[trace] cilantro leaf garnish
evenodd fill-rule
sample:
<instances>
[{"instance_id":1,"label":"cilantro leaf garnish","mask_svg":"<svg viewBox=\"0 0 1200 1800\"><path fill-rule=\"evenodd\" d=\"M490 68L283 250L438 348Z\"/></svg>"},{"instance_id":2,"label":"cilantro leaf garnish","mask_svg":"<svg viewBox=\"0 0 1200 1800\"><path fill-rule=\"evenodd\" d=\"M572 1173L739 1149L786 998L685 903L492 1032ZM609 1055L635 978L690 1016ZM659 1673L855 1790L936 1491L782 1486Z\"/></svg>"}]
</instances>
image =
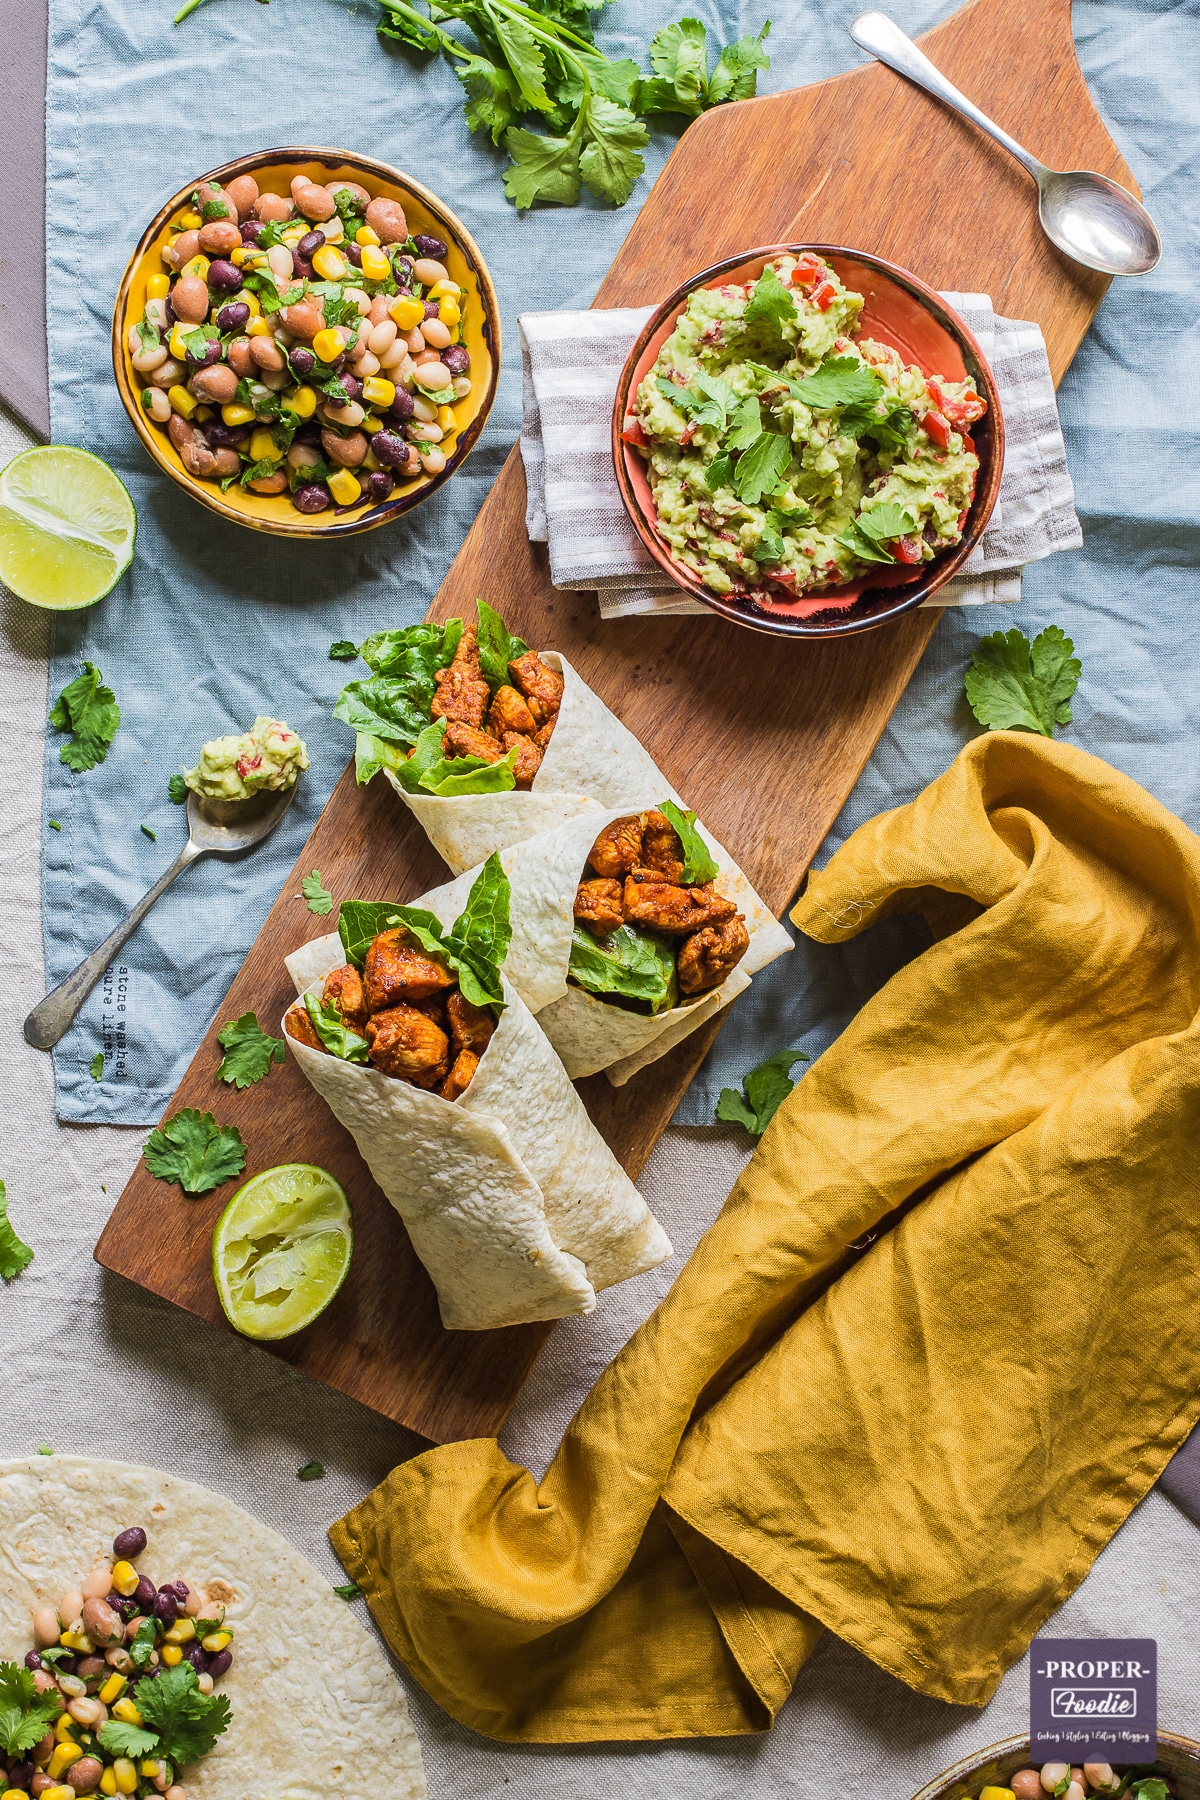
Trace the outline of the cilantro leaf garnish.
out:
<instances>
[{"instance_id":1,"label":"cilantro leaf garnish","mask_svg":"<svg viewBox=\"0 0 1200 1800\"><path fill-rule=\"evenodd\" d=\"M1031 642L1017 629L985 636L976 648L965 676L966 697L978 721L990 729L1023 729L1051 737L1055 726L1068 724L1072 717L1070 702L1081 676L1081 663L1074 655L1074 644L1058 626L1048 626Z\"/></svg>"},{"instance_id":2,"label":"cilantro leaf garnish","mask_svg":"<svg viewBox=\"0 0 1200 1800\"><path fill-rule=\"evenodd\" d=\"M734 472L733 485L739 499L748 504L757 504L765 493L773 491L779 484L781 477L791 458L791 445L789 440L774 432L762 432L742 455Z\"/></svg>"},{"instance_id":3,"label":"cilantro leaf garnish","mask_svg":"<svg viewBox=\"0 0 1200 1800\"><path fill-rule=\"evenodd\" d=\"M680 113L694 118L707 108L726 101L754 97L758 70L771 66L761 43L770 32L770 22L765 23L757 37L747 35L724 47L710 76L705 27L696 19L686 19L661 29L650 45L650 60L654 78L640 82L636 109L643 114Z\"/></svg>"},{"instance_id":4,"label":"cilantro leaf garnish","mask_svg":"<svg viewBox=\"0 0 1200 1800\"><path fill-rule=\"evenodd\" d=\"M228 1727L230 1719L230 1704L225 1694L201 1694L195 1669L185 1661L164 1671L154 1682L139 1682L136 1692L136 1705L142 1716L147 1734L154 1734L154 1753L167 1759L177 1768L193 1762L208 1753ZM107 1724L101 1734L101 1743L109 1748L105 1735L110 1728Z\"/></svg>"},{"instance_id":5,"label":"cilantro leaf garnish","mask_svg":"<svg viewBox=\"0 0 1200 1800\"><path fill-rule=\"evenodd\" d=\"M331 1590L339 1597L348 1602L361 1597L363 1591L357 1583L351 1582L336 1586Z\"/></svg>"},{"instance_id":6,"label":"cilantro leaf garnish","mask_svg":"<svg viewBox=\"0 0 1200 1800\"><path fill-rule=\"evenodd\" d=\"M359 653L356 645L348 640L338 640L331 644L328 653L329 660L348 661L353 661L357 659Z\"/></svg>"},{"instance_id":7,"label":"cilantro leaf garnish","mask_svg":"<svg viewBox=\"0 0 1200 1800\"><path fill-rule=\"evenodd\" d=\"M682 387L660 376L656 378L656 384L661 394L687 416L694 425L713 425L719 432L724 430L728 417L741 403L741 396L720 378L701 373L696 376L693 386Z\"/></svg>"},{"instance_id":8,"label":"cilantro leaf garnish","mask_svg":"<svg viewBox=\"0 0 1200 1800\"><path fill-rule=\"evenodd\" d=\"M733 413L730 432L724 441L724 449L728 451L745 450L762 434L761 408L758 395L750 395L744 399Z\"/></svg>"},{"instance_id":9,"label":"cilantro leaf garnish","mask_svg":"<svg viewBox=\"0 0 1200 1800\"><path fill-rule=\"evenodd\" d=\"M790 1072L796 1062L809 1060L805 1052L792 1048L774 1053L745 1076L741 1093L734 1089L724 1087L719 1096L716 1109L716 1119L742 1124L752 1136L761 1137L783 1100L791 1093L795 1085Z\"/></svg>"},{"instance_id":10,"label":"cilantro leaf garnish","mask_svg":"<svg viewBox=\"0 0 1200 1800\"><path fill-rule=\"evenodd\" d=\"M168 784L168 796L172 803L179 805L186 804L189 790L184 775L178 772L170 777Z\"/></svg>"},{"instance_id":11,"label":"cilantro leaf garnish","mask_svg":"<svg viewBox=\"0 0 1200 1800\"><path fill-rule=\"evenodd\" d=\"M877 543L906 536L916 529L916 518L909 510L893 502L884 502L863 509L856 520L858 527L868 538Z\"/></svg>"},{"instance_id":12,"label":"cilantro leaf garnish","mask_svg":"<svg viewBox=\"0 0 1200 1800\"><path fill-rule=\"evenodd\" d=\"M20 1239L7 1216L7 1196L4 1182L0 1179L0 1277L7 1282L16 1278L33 1260L34 1251Z\"/></svg>"},{"instance_id":13,"label":"cilantro leaf garnish","mask_svg":"<svg viewBox=\"0 0 1200 1800\"><path fill-rule=\"evenodd\" d=\"M90 770L105 760L120 723L120 709L112 690L104 684L100 671L90 662L85 662L81 674L63 690L49 713L49 724L59 732L72 731L71 741L60 748L60 760L77 773Z\"/></svg>"},{"instance_id":14,"label":"cilantro leaf garnish","mask_svg":"<svg viewBox=\"0 0 1200 1800\"><path fill-rule=\"evenodd\" d=\"M218 1078L241 1089L265 1078L274 1062L283 1063L286 1057L285 1042L270 1035L261 1028L252 1010L224 1024L216 1039L225 1051L217 1070Z\"/></svg>"},{"instance_id":15,"label":"cilantro leaf garnish","mask_svg":"<svg viewBox=\"0 0 1200 1800\"><path fill-rule=\"evenodd\" d=\"M326 916L332 911L332 894L323 884L319 870L313 869L310 875L301 879L301 891L310 913L319 916Z\"/></svg>"},{"instance_id":16,"label":"cilantro leaf garnish","mask_svg":"<svg viewBox=\"0 0 1200 1800\"><path fill-rule=\"evenodd\" d=\"M304 1006L317 1037L326 1051L341 1060L365 1065L369 1059L369 1047L367 1041L345 1024L340 1013L332 1006L319 999L312 992L304 995Z\"/></svg>"},{"instance_id":17,"label":"cilantro leaf garnish","mask_svg":"<svg viewBox=\"0 0 1200 1800\"><path fill-rule=\"evenodd\" d=\"M114 1756L136 1760L149 1755L157 1750L159 1740L157 1732L117 1719L105 1722L99 1734L100 1744Z\"/></svg>"},{"instance_id":18,"label":"cilantro leaf garnish","mask_svg":"<svg viewBox=\"0 0 1200 1800\"><path fill-rule=\"evenodd\" d=\"M89 1070L91 1078L98 1083L103 1077L105 1059L103 1051L97 1051L93 1056L89 1065Z\"/></svg>"},{"instance_id":19,"label":"cilantro leaf garnish","mask_svg":"<svg viewBox=\"0 0 1200 1800\"><path fill-rule=\"evenodd\" d=\"M133 1641L127 1646L136 1670L144 1670L149 1664L151 1655L156 1648L159 1632L159 1628L154 1618L141 1619Z\"/></svg>"},{"instance_id":20,"label":"cilantro leaf garnish","mask_svg":"<svg viewBox=\"0 0 1200 1800\"><path fill-rule=\"evenodd\" d=\"M0 1662L0 1746L9 1757L19 1756L33 1748L56 1722L62 1710L61 1695L40 1695L31 1672L14 1662Z\"/></svg>"},{"instance_id":21,"label":"cilantro leaf garnish","mask_svg":"<svg viewBox=\"0 0 1200 1800\"><path fill-rule=\"evenodd\" d=\"M639 153L649 142L648 132L636 115L601 94L593 93L586 109L586 133L588 140L580 156L579 166L584 182L598 198L610 200L616 207L624 204L645 167L644 159Z\"/></svg>"},{"instance_id":22,"label":"cilantro leaf garnish","mask_svg":"<svg viewBox=\"0 0 1200 1800\"><path fill-rule=\"evenodd\" d=\"M770 59L762 46L771 29L771 22L766 20L757 36L747 34L724 47L709 82L708 99L710 105L755 97L757 71L770 69Z\"/></svg>"},{"instance_id":23,"label":"cilantro leaf garnish","mask_svg":"<svg viewBox=\"0 0 1200 1800\"><path fill-rule=\"evenodd\" d=\"M859 358L851 355L837 355L825 359L814 373L794 385L794 393L809 407L819 410L830 410L837 406L873 407L885 391L883 383L875 372Z\"/></svg>"},{"instance_id":24,"label":"cilantro leaf garnish","mask_svg":"<svg viewBox=\"0 0 1200 1800\"><path fill-rule=\"evenodd\" d=\"M281 465L279 461L271 458L263 458L248 465L241 475L240 484L243 488L247 488L250 482L271 477L277 472Z\"/></svg>"},{"instance_id":25,"label":"cilantro leaf garnish","mask_svg":"<svg viewBox=\"0 0 1200 1800\"><path fill-rule=\"evenodd\" d=\"M297 1471L297 1479L306 1482L322 1478L326 1473L324 1465L316 1460L311 1460Z\"/></svg>"},{"instance_id":26,"label":"cilantro leaf garnish","mask_svg":"<svg viewBox=\"0 0 1200 1800\"><path fill-rule=\"evenodd\" d=\"M684 885L702 884L712 881L720 871L696 825L695 811L684 811L672 801L666 800L661 803L660 809L674 827L681 840L684 853L683 870L680 879Z\"/></svg>"},{"instance_id":27,"label":"cilantro leaf garnish","mask_svg":"<svg viewBox=\"0 0 1200 1800\"><path fill-rule=\"evenodd\" d=\"M746 324L763 321L779 329L786 325L796 323L797 313L793 297L772 265L767 264L754 285L754 290L748 301L743 317Z\"/></svg>"},{"instance_id":28,"label":"cilantro leaf garnish","mask_svg":"<svg viewBox=\"0 0 1200 1800\"><path fill-rule=\"evenodd\" d=\"M211 1113L185 1108L164 1124L152 1131L144 1147L145 1163L151 1174L162 1180L176 1183L189 1195L203 1195L242 1171L246 1158L246 1147L239 1130L232 1126L218 1127Z\"/></svg>"}]
</instances>

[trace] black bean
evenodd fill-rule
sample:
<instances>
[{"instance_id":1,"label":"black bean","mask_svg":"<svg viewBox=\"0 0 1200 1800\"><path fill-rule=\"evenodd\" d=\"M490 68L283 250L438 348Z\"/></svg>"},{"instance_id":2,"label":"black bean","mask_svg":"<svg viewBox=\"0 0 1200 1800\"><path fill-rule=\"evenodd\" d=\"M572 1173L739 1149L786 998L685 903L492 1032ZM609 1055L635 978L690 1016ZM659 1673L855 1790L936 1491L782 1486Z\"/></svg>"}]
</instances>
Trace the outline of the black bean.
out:
<instances>
[{"instance_id":1,"label":"black bean","mask_svg":"<svg viewBox=\"0 0 1200 1800\"><path fill-rule=\"evenodd\" d=\"M31 1671L35 1671L42 1668L42 1660L38 1650L31 1650L26 1653L24 1660L25 1667Z\"/></svg>"},{"instance_id":2,"label":"black bean","mask_svg":"<svg viewBox=\"0 0 1200 1800\"><path fill-rule=\"evenodd\" d=\"M292 496L295 507L301 512L307 514L315 514L327 509L331 503L331 497L327 488L323 483L315 482L298 487ZM227 1655L227 1652L220 1652L216 1656ZM211 1662L207 1669L212 1673Z\"/></svg>"},{"instance_id":3,"label":"black bean","mask_svg":"<svg viewBox=\"0 0 1200 1800\"><path fill-rule=\"evenodd\" d=\"M408 446L398 434L388 431L379 431L371 438L371 447L380 463L390 468L403 468L408 462Z\"/></svg>"},{"instance_id":4,"label":"black bean","mask_svg":"<svg viewBox=\"0 0 1200 1800\"><path fill-rule=\"evenodd\" d=\"M233 448L245 441L249 434L250 427L245 425L229 427L218 421L210 420L205 425L205 435L208 442L213 448Z\"/></svg>"},{"instance_id":5,"label":"black bean","mask_svg":"<svg viewBox=\"0 0 1200 1800\"><path fill-rule=\"evenodd\" d=\"M235 302L222 307L215 321L222 332L239 330L247 324L250 316L250 308L246 302Z\"/></svg>"},{"instance_id":6,"label":"black bean","mask_svg":"<svg viewBox=\"0 0 1200 1800\"><path fill-rule=\"evenodd\" d=\"M243 222L240 226L240 233L244 243L257 243L265 228L264 223L257 219L250 219Z\"/></svg>"},{"instance_id":7,"label":"black bean","mask_svg":"<svg viewBox=\"0 0 1200 1800\"><path fill-rule=\"evenodd\" d=\"M194 368L206 367L222 360L222 347L219 339L205 339L203 350L198 353L193 351L189 346L186 353L188 364Z\"/></svg>"},{"instance_id":8,"label":"black bean","mask_svg":"<svg viewBox=\"0 0 1200 1800\"><path fill-rule=\"evenodd\" d=\"M113 1540L113 1554L119 1560L134 1560L144 1552L147 1544L147 1534L141 1526L132 1526L121 1531Z\"/></svg>"},{"instance_id":9,"label":"black bean","mask_svg":"<svg viewBox=\"0 0 1200 1800\"><path fill-rule=\"evenodd\" d=\"M215 1681L224 1675L232 1665L233 1658L230 1649L225 1649L210 1656L208 1660L207 1672Z\"/></svg>"},{"instance_id":10,"label":"black bean","mask_svg":"<svg viewBox=\"0 0 1200 1800\"><path fill-rule=\"evenodd\" d=\"M107 1604L127 1623L137 1610L136 1598L123 1596L113 1589L107 1597Z\"/></svg>"},{"instance_id":11,"label":"black bean","mask_svg":"<svg viewBox=\"0 0 1200 1800\"><path fill-rule=\"evenodd\" d=\"M153 1603L153 1614L160 1622L169 1627L175 1623L179 1612L179 1604L173 1589L160 1589Z\"/></svg>"},{"instance_id":12,"label":"black bean","mask_svg":"<svg viewBox=\"0 0 1200 1800\"><path fill-rule=\"evenodd\" d=\"M362 252L360 246L352 242L344 245L345 254L352 265L357 268L361 268L362 262Z\"/></svg>"},{"instance_id":13,"label":"black bean","mask_svg":"<svg viewBox=\"0 0 1200 1800\"><path fill-rule=\"evenodd\" d=\"M136 1604L136 1611L149 1612L153 1607L157 1592L155 1585L149 1577L142 1576L132 1597Z\"/></svg>"},{"instance_id":14,"label":"black bean","mask_svg":"<svg viewBox=\"0 0 1200 1800\"><path fill-rule=\"evenodd\" d=\"M455 376L466 374L470 368L470 355L466 348L460 345L452 345L439 352L439 357L445 367Z\"/></svg>"},{"instance_id":15,"label":"black bean","mask_svg":"<svg viewBox=\"0 0 1200 1800\"><path fill-rule=\"evenodd\" d=\"M193 1640L183 1647L183 1658L189 1662L198 1674L206 1672L207 1668L207 1654L197 1639Z\"/></svg>"},{"instance_id":16,"label":"black bean","mask_svg":"<svg viewBox=\"0 0 1200 1800\"><path fill-rule=\"evenodd\" d=\"M313 280L314 272L311 261L293 253L293 277L297 280Z\"/></svg>"},{"instance_id":17,"label":"black bean","mask_svg":"<svg viewBox=\"0 0 1200 1800\"><path fill-rule=\"evenodd\" d=\"M302 378L311 373L316 361L314 353L304 345L294 345L289 353L288 360L293 373Z\"/></svg>"},{"instance_id":18,"label":"black bean","mask_svg":"<svg viewBox=\"0 0 1200 1800\"><path fill-rule=\"evenodd\" d=\"M414 396L402 387L397 387L394 399L389 409L389 416L401 422L407 421L413 416L415 409Z\"/></svg>"},{"instance_id":19,"label":"black bean","mask_svg":"<svg viewBox=\"0 0 1200 1800\"><path fill-rule=\"evenodd\" d=\"M435 236L427 234L419 234L414 236L413 240L422 257L443 262L448 254L448 247L446 242Z\"/></svg>"},{"instance_id":20,"label":"black bean","mask_svg":"<svg viewBox=\"0 0 1200 1800\"><path fill-rule=\"evenodd\" d=\"M177 322L177 316L174 307L172 298L169 293L164 300L164 304L167 320L169 325Z\"/></svg>"},{"instance_id":21,"label":"black bean","mask_svg":"<svg viewBox=\"0 0 1200 1800\"><path fill-rule=\"evenodd\" d=\"M377 501L383 501L391 495L395 485L394 476L388 471L380 469L371 473L368 480L368 490L371 497Z\"/></svg>"},{"instance_id":22,"label":"black bean","mask_svg":"<svg viewBox=\"0 0 1200 1800\"><path fill-rule=\"evenodd\" d=\"M439 316L439 306L437 301L427 300L424 302L425 308L425 319L436 318Z\"/></svg>"},{"instance_id":23,"label":"black bean","mask_svg":"<svg viewBox=\"0 0 1200 1800\"><path fill-rule=\"evenodd\" d=\"M211 262L208 272L207 279L210 287L226 292L235 292L242 286L243 276L241 271L231 262L223 258L218 258Z\"/></svg>"},{"instance_id":24,"label":"black bean","mask_svg":"<svg viewBox=\"0 0 1200 1800\"><path fill-rule=\"evenodd\" d=\"M347 395L348 400L357 401L361 399L363 388L362 382L356 377L347 373L342 373L339 377L340 383Z\"/></svg>"},{"instance_id":25,"label":"black bean","mask_svg":"<svg viewBox=\"0 0 1200 1800\"><path fill-rule=\"evenodd\" d=\"M325 233L318 229L314 229L301 238L295 247L293 253L293 259L297 255L311 260L312 256L326 243Z\"/></svg>"},{"instance_id":26,"label":"black bean","mask_svg":"<svg viewBox=\"0 0 1200 1800\"><path fill-rule=\"evenodd\" d=\"M35 1775L38 1771L34 1763L26 1761L18 1761L9 1770L7 1779L9 1787L28 1793Z\"/></svg>"}]
</instances>

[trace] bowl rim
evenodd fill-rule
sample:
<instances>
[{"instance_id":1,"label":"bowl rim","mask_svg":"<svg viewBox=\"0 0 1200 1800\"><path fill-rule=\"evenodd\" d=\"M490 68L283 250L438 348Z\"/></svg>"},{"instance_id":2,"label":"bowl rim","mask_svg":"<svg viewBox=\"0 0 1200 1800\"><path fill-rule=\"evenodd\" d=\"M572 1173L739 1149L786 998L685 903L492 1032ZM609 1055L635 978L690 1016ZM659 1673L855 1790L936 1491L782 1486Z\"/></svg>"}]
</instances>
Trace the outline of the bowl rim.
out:
<instances>
[{"instance_id":1,"label":"bowl rim","mask_svg":"<svg viewBox=\"0 0 1200 1800\"><path fill-rule=\"evenodd\" d=\"M941 1800L946 1788L953 1783L979 1773L989 1764L1019 1752L1029 1755L1030 1736L1026 1733L1001 1740L966 1755L934 1777L913 1796L913 1800ZM1186 1753L1200 1765L1200 1741L1172 1732L1160 1729L1157 1734L1158 1743Z\"/></svg>"},{"instance_id":2,"label":"bowl rim","mask_svg":"<svg viewBox=\"0 0 1200 1800\"><path fill-rule=\"evenodd\" d=\"M493 406L497 392L501 359L501 321L499 301L487 264L472 235L456 214L421 182L382 160L334 147L294 146L260 150L237 157L193 178L164 205L142 233L124 269L113 307L111 341L114 376L124 408L154 464L190 497L230 523L270 535L309 540L348 536L379 528L411 511L458 471L475 446ZM254 518L227 504L219 488L175 468L163 452L160 439L144 415L125 367L124 329L130 291L137 268L174 213L201 182L233 179L267 163L336 162L361 170L411 192L447 228L478 281L489 336L490 374L478 411L462 433L444 470L396 498L390 498L356 517L296 514L296 521Z\"/></svg>"},{"instance_id":3,"label":"bowl rim","mask_svg":"<svg viewBox=\"0 0 1200 1800\"><path fill-rule=\"evenodd\" d=\"M876 254L845 245L780 243L747 249L714 264L678 284L640 329L618 379L612 417L611 446L617 483L625 509L642 544L657 563L686 594L729 621L770 636L795 639L820 639L852 635L887 624L916 608L954 577L981 539L998 497L1004 461L1005 431L1002 405L990 365L971 329L937 291L911 271ZM761 259L810 251L825 258L840 257L866 264L909 293L959 345L978 368L982 392L988 403L992 437L988 468L972 499L968 524L960 543L935 560L924 578L895 590L904 596L893 605L863 617L850 616L816 625L804 619L751 612L733 600L710 592L693 572L677 562L643 513L632 483L628 459L637 453L622 438L633 374L650 340L672 314L681 311L693 291L715 282L721 275Z\"/></svg>"}]
</instances>

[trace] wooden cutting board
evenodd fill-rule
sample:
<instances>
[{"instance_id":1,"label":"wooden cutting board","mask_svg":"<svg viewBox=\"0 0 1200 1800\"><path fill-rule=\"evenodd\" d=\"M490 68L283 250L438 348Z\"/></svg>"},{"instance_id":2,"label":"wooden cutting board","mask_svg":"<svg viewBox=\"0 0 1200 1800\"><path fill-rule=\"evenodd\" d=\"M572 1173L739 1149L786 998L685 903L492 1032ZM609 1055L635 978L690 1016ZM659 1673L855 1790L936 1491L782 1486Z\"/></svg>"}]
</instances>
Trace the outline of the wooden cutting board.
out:
<instances>
[{"instance_id":1,"label":"wooden cutting board","mask_svg":"<svg viewBox=\"0 0 1200 1800\"><path fill-rule=\"evenodd\" d=\"M689 128L649 196L596 299L598 307L654 303L695 270L756 245L787 241L837 243L883 254L941 289L989 292L998 312L1040 322L1056 382L1066 369L1108 285L1055 252L1038 228L1033 184L990 139L874 62L836 79L710 112ZM560 649L631 728L778 913L791 899L896 705L937 622L937 611L918 611L876 631L822 644L777 642L720 620L693 617L601 623L591 600L552 589L544 550L526 540L522 465L514 449L437 596L430 616L469 615L480 593L535 647ZM245 1175L287 1160L319 1162L341 1178L355 1207L356 1258L342 1295L314 1327L273 1349L297 1367L436 1442L496 1432L549 1332L542 1325L483 1334L443 1332L431 1286L396 1215L371 1180L353 1144L290 1061L241 1095L216 1082L218 1025L250 1008L272 1029L292 997L282 956L330 928L298 900L300 876L317 866L336 897L409 899L444 878L444 869L407 812L380 780L358 791L350 768L337 787L168 1110L196 1106L240 1127L249 1149ZM1068 0L975 0L920 40L943 71L1042 160L1060 167L1092 167L1136 189L1089 97L1074 53ZM101 1264L206 1320L224 1326L209 1272L210 1233L234 1185L191 1201L138 1166L95 1251ZM703 1028L620 1091L598 1076L579 1084L591 1115L631 1174L637 1175L716 1032Z\"/></svg>"}]
</instances>

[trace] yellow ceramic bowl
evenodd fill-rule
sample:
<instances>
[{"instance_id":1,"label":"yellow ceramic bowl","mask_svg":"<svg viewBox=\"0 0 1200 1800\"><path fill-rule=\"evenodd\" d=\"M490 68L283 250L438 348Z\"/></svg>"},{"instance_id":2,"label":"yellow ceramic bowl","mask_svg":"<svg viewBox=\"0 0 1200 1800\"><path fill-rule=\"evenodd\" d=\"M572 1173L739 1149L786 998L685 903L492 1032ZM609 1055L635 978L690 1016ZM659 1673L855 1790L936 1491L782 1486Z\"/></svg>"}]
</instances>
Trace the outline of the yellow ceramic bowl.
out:
<instances>
[{"instance_id":1,"label":"yellow ceramic bowl","mask_svg":"<svg viewBox=\"0 0 1200 1800\"><path fill-rule=\"evenodd\" d=\"M1029 1755L1029 1739L1012 1738L965 1757L921 1789L915 1800L974 1800L986 1785L1006 1787L1011 1776L1021 1769L1038 1765ZM1180 1800L1200 1800L1200 1744L1189 1738L1159 1730L1157 1766L1171 1778Z\"/></svg>"},{"instance_id":2,"label":"yellow ceramic bowl","mask_svg":"<svg viewBox=\"0 0 1200 1800\"><path fill-rule=\"evenodd\" d=\"M459 469L479 436L494 400L500 361L500 320L495 290L480 251L459 219L422 184L380 162L337 149L298 148L267 150L232 161L195 178L163 208L143 234L123 276L113 314L112 351L117 384L125 409L152 459L187 493L221 517L260 531L297 538L335 537L373 529L410 511ZM463 342L471 356L472 393L454 407L460 423L444 471L399 484L387 500L308 516L297 511L288 495L269 496L252 493L235 484L223 495L218 481L200 480L186 472L165 428L150 422L138 401L142 383L134 371L127 343L128 330L143 317L148 277L170 272L160 252L173 235L167 227L187 207L193 188L203 181L227 182L239 175L252 173L261 188L289 196L291 180L301 172L321 184L337 178L358 183L372 195L400 201L411 233L438 236L449 245L446 267L465 295Z\"/></svg>"}]
</instances>

